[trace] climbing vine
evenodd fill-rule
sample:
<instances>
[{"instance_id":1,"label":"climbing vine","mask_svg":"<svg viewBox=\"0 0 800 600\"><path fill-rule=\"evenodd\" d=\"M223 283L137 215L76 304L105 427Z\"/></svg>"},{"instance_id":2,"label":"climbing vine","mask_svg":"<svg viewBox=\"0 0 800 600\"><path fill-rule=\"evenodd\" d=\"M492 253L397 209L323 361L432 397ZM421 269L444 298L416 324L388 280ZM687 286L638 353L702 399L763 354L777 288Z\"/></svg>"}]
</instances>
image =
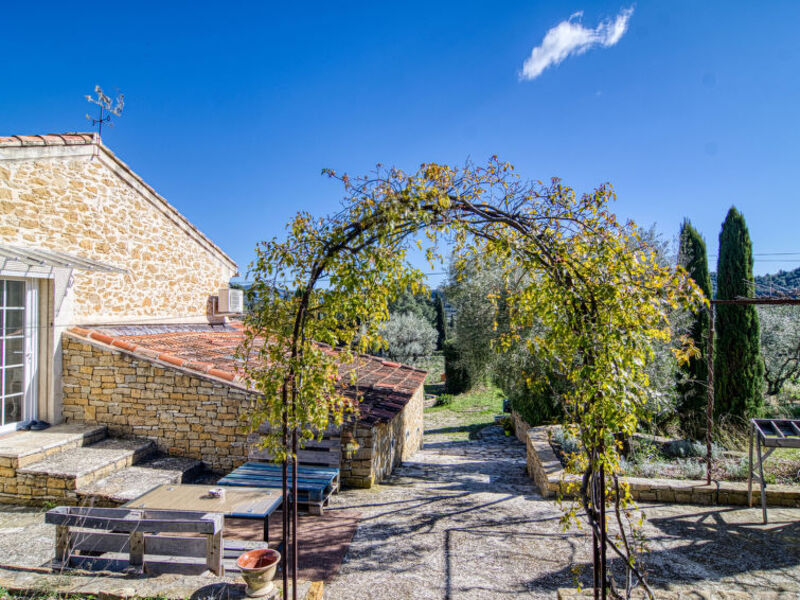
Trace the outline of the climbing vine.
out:
<instances>
[{"instance_id":1,"label":"climbing vine","mask_svg":"<svg viewBox=\"0 0 800 600\"><path fill-rule=\"evenodd\" d=\"M584 516L596 540L601 540L603 563L596 563L596 583L618 597L629 596L633 586L646 583L636 555L636 534L623 517L631 505L626 485L618 479L618 439L633 434L646 414L648 382L646 366L653 358L653 344L671 338L669 315L675 308L696 308L706 300L683 270L660 265L654 253L641 239L634 223L620 223L608 207L615 194L608 184L581 196L559 180L527 182L518 177L511 165L492 158L485 166L424 164L414 173L380 167L373 176L356 178L324 172L344 185L345 197L340 212L322 219L300 212L288 226L287 237L261 243L252 272L259 309L247 319L244 372L260 398L250 420L253 429L270 424L263 443L280 459L293 458L292 436L302 445L357 408L357 398L344 392L357 386L360 354L382 347L381 326L388 318L388 304L405 289L420 290L424 276L405 259L415 243L433 264L446 249L462 259L454 267L463 268L470 257L487 257L500 266L504 277L516 282L502 298L507 319L495 351L501 352L521 342L570 383L565 401L569 420L582 444L582 481L577 491ZM627 569L621 586L605 567L606 548L620 557ZM675 352L683 360L697 353L692 341L685 338ZM606 504L613 507L617 533L607 538ZM601 487L599 473L609 478L609 488ZM578 517L575 510L567 510L566 522ZM526 335L537 322L537 337ZM528 274L520 286L519 272Z\"/></svg>"}]
</instances>

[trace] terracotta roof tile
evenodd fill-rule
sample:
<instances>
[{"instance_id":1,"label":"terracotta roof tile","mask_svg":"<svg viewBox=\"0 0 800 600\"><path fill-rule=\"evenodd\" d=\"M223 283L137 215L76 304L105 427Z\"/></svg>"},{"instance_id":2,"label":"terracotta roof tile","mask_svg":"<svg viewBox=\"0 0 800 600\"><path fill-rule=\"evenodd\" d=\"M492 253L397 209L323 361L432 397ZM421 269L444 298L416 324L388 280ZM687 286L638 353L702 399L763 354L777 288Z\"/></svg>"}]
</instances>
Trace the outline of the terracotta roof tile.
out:
<instances>
[{"instance_id":1,"label":"terracotta roof tile","mask_svg":"<svg viewBox=\"0 0 800 600\"><path fill-rule=\"evenodd\" d=\"M126 325L89 328L74 327L69 330L72 334L127 351L148 360L157 360L166 364L197 372L239 385L245 385L241 370L241 361L234 356L246 336L240 323L227 325L179 324L169 325ZM353 399L360 399L359 409L361 421L369 425L389 421L402 410L424 381L427 372L369 355L362 355L352 363L340 365L339 370L342 381L347 381L355 368L358 378L355 386L348 384L345 393ZM323 346L332 352L329 346Z\"/></svg>"}]
</instances>

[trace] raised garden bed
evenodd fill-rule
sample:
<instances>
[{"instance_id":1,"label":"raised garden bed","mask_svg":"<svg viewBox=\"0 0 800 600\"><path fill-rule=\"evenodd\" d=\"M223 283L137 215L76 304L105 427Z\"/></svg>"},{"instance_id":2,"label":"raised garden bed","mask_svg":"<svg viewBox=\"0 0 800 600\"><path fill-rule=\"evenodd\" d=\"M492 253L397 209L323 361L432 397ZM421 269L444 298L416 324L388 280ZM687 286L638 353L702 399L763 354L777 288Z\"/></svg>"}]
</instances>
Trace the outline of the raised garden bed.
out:
<instances>
[{"instance_id":1,"label":"raised garden bed","mask_svg":"<svg viewBox=\"0 0 800 600\"><path fill-rule=\"evenodd\" d=\"M711 485L706 485L703 470L701 478L691 478L626 476L633 498L639 501L655 501L698 504L748 505L746 465L743 479L736 480L712 479ZM528 474L534 481L544 497L552 497L570 492L570 483L578 483L578 475L566 472L551 441L558 426L529 427L517 415L513 415L518 437L524 440L527 448L527 458ZM785 506L800 507L800 485L789 485L777 483L767 486L767 504L774 506ZM754 483L754 506L759 503L759 487ZM742 457L731 457L737 460Z\"/></svg>"},{"instance_id":2,"label":"raised garden bed","mask_svg":"<svg viewBox=\"0 0 800 600\"><path fill-rule=\"evenodd\" d=\"M638 435L631 441L629 450L620 463L625 476L661 479L697 480L706 479L706 445L702 441L678 440L653 436ZM720 481L748 481L748 457L746 452L726 449L716 444L712 444L712 479ZM775 452L764 464L765 478L768 484L800 485L800 452L793 449L783 449ZM578 451L577 440L572 439L563 428L554 428L549 442L563 466L567 466L567 453Z\"/></svg>"}]
</instances>

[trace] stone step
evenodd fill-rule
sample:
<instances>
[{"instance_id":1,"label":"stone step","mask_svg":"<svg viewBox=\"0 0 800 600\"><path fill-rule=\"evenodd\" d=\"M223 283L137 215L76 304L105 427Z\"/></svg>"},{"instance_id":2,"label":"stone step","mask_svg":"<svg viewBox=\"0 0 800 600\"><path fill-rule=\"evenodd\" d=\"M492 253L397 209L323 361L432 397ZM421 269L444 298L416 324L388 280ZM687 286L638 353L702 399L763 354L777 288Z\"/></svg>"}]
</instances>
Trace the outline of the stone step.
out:
<instances>
[{"instance_id":1,"label":"stone step","mask_svg":"<svg viewBox=\"0 0 800 600\"><path fill-rule=\"evenodd\" d=\"M155 442L145 439L118 439L110 438L85 447L79 447L59 453L16 470L16 495L30 497L34 502L57 501L77 501L76 490L136 463L151 455L155 450Z\"/></svg>"},{"instance_id":2,"label":"stone step","mask_svg":"<svg viewBox=\"0 0 800 600\"><path fill-rule=\"evenodd\" d=\"M80 505L109 506L119 506L142 495L163 484L190 483L204 472L205 468L202 462L194 459L159 455L121 470L77 489L77 497Z\"/></svg>"},{"instance_id":3,"label":"stone step","mask_svg":"<svg viewBox=\"0 0 800 600\"><path fill-rule=\"evenodd\" d=\"M0 477L13 477L14 475L9 469L13 470L33 464L55 454L95 443L107 437L107 428L103 426L70 423L57 425L42 431L17 431L0 436Z\"/></svg>"}]
</instances>

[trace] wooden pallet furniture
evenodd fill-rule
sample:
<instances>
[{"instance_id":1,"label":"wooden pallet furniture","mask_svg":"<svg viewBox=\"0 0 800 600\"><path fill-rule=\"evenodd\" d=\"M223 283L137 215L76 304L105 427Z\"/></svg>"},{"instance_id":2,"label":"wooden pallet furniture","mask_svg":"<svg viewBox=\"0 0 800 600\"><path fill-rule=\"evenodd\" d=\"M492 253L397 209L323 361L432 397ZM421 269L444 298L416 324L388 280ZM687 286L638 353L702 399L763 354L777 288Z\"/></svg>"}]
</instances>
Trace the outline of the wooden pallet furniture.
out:
<instances>
[{"instance_id":1,"label":"wooden pallet furniture","mask_svg":"<svg viewBox=\"0 0 800 600\"><path fill-rule=\"evenodd\" d=\"M229 518L257 519L263 521L263 540L269 543L269 517L282 503L282 496L279 492L253 487L243 487L227 488L224 498L214 497L208 491L214 486L191 484L165 484L154 489L125 504L124 508L179 510L184 509L206 512L218 512Z\"/></svg>"},{"instance_id":2,"label":"wooden pallet furniture","mask_svg":"<svg viewBox=\"0 0 800 600\"><path fill-rule=\"evenodd\" d=\"M46 512L45 522L56 526L55 546L56 550L56 564L67 567L72 566L73 559L81 559L80 552L129 554L128 563L137 572L145 569L145 555L155 555L163 557L205 557L205 567L217 575L224 575L223 556L223 514L178 510L163 510L115 508L101 508L62 506ZM190 537L169 535L194 533L202 537Z\"/></svg>"},{"instance_id":3,"label":"wooden pallet furniture","mask_svg":"<svg viewBox=\"0 0 800 600\"><path fill-rule=\"evenodd\" d=\"M748 505L752 507L752 485L754 480L760 484L763 523L767 525L768 519L767 515L766 492L767 484L764 477L763 463L776 448L800 448L800 419L751 419L750 423L748 477ZM758 474L755 473L754 456L754 445L757 454L758 466ZM766 452L762 452L762 448L767 448Z\"/></svg>"},{"instance_id":4,"label":"wooden pallet furniture","mask_svg":"<svg viewBox=\"0 0 800 600\"><path fill-rule=\"evenodd\" d=\"M314 440L306 441L304 447L297 452L299 464L305 466L318 466L339 469L341 461L342 444L337 432L331 433L325 432L331 437L326 437L320 440ZM249 441L251 445L248 456L250 461L259 462L271 462L274 457L268 450L258 447L259 434L251 434Z\"/></svg>"},{"instance_id":5,"label":"wooden pallet furniture","mask_svg":"<svg viewBox=\"0 0 800 600\"><path fill-rule=\"evenodd\" d=\"M299 465L297 482L298 492L297 503L308 505L308 510L313 514L321 515L332 494L339 490L339 468L304 465ZM219 486L244 486L277 490L281 489L283 484L282 465L252 461L244 464L218 481ZM293 483L290 471L287 478L291 490Z\"/></svg>"}]
</instances>

